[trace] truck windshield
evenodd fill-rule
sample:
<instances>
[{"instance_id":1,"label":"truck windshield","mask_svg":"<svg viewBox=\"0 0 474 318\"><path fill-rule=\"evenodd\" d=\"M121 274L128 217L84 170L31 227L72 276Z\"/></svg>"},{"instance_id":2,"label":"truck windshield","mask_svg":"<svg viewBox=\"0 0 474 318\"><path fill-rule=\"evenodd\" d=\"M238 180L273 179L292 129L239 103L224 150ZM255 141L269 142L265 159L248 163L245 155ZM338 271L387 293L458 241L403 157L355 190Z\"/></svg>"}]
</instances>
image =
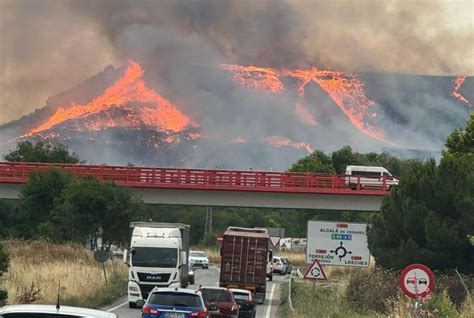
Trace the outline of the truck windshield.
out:
<instances>
[{"instance_id":1,"label":"truck windshield","mask_svg":"<svg viewBox=\"0 0 474 318\"><path fill-rule=\"evenodd\" d=\"M162 248L140 247L135 247L134 252L132 258L132 266L149 267L154 267L177 268L177 248Z\"/></svg>"}]
</instances>

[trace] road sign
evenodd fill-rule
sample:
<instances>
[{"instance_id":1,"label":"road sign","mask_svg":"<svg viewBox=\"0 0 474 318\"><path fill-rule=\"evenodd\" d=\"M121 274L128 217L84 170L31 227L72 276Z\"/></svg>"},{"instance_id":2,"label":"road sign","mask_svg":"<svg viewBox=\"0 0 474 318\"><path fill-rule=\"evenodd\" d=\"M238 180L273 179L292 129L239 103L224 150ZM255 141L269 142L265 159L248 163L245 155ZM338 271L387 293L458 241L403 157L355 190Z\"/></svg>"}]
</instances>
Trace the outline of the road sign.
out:
<instances>
[{"instance_id":1,"label":"road sign","mask_svg":"<svg viewBox=\"0 0 474 318\"><path fill-rule=\"evenodd\" d=\"M370 262L370 254L367 242L367 223L361 223L338 222L326 221L309 221L307 233L307 250L306 260L309 265L317 260L323 265L358 267L368 267Z\"/></svg>"},{"instance_id":2,"label":"road sign","mask_svg":"<svg viewBox=\"0 0 474 318\"><path fill-rule=\"evenodd\" d=\"M418 296L424 297L428 294L433 290L435 282L434 276L431 270L426 266L422 264L411 264L404 269L400 277L400 286L404 293L408 296L412 298L416 298Z\"/></svg>"},{"instance_id":3,"label":"road sign","mask_svg":"<svg viewBox=\"0 0 474 318\"><path fill-rule=\"evenodd\" d=\"M319 262L316 258L310 267L309 267L304 276L304 279L311 280L327 280L327 278L324 271Z\"/></svg>"},{"instance_id":4,"label":"road sign","mask_svg":"<svg viewBox=\"0 0 474 318\"><path fill-rule=\"evenodd\" d=\"M278 237L270 236L270 239L272 246L276 248L278 246L281 239L281 237Z\"/></svg>"}]
</instances>

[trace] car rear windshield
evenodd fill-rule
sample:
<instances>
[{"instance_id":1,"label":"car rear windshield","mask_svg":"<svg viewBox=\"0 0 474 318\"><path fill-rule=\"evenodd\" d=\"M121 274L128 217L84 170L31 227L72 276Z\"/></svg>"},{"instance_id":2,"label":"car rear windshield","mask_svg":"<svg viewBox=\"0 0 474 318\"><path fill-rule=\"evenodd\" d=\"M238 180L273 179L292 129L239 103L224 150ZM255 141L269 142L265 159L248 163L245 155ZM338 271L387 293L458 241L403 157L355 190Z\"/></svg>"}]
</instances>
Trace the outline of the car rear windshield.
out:
<instances>
[{"instance_id":1,"label":"car rear windshield","mask_svg":"<svg viewBox=\"0 0 474 318\"><path fill-rule=\"evenodd\" d=\"M245 293L233 292L233 295L236 301L241 300L243 300L248 301L249 297L249 295Z\"/></svg>"},{"instance_id":2,"label":"car rear windshield","mask_svg":"<svg viewBox=\"0 0 474 318\"><path fill-rule=\"evenodd\" d=\"M230 302L233 300L231 292L227 290L215 289L203 289L202 291L202 295L205 301L213 301Z\"/></svg>"},{"instance_id":3,"label":"car rear windshield","mask_svg":"<svg viewBox=\"0 0 474 318\"><path fill-rule=\"evenodd\" d=\"M154 293L150 296L149 303L155 305L168 306L191 307L201 307L202 305L199 296L194 294L173 292L157 292L159 293Z\"/></svg>"}]
</instances>

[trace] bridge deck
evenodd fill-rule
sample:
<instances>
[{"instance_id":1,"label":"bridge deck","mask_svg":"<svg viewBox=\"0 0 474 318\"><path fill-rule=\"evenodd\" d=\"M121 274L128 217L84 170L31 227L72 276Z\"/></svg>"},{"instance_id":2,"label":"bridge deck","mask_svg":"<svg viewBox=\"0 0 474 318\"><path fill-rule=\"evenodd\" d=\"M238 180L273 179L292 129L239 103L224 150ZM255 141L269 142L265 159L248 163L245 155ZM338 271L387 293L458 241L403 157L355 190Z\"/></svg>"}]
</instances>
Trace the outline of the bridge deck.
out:
<instances>
[{"instance_id":1,"label":"bridge deck","mask_svg":"<svg viewBox=\"0 0 474 318\"><path fill-rule=\"evenodd\" d=\"M135 188L145 188L194 190L208 190L231 191L291 193L356 195L369 196L383 196L389 193L384 187L377 189L362 189L359 179L355 189L347 188L345 175L301 173L250 171L212 170L202 169L164 168L122 166L89 165L69 164L20 163L0 162L0 183L7 183L20 184L25 182L31 173L49 169L53 167L70 173L75 176L96 176L99 180L114 182L120 185Z\"/></svg>"}]
</instances>

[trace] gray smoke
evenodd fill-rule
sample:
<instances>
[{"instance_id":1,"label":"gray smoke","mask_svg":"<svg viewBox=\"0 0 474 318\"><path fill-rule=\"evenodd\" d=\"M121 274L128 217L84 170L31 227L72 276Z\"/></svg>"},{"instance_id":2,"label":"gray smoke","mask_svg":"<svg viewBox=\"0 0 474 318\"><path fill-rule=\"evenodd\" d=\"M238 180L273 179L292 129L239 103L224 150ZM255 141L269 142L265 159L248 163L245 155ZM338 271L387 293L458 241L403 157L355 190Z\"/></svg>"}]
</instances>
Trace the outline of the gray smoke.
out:
<instances>
[{"instance_id":1,"label":"gray smoke","mask_svg":"<svg viewBox=\"0 0 474 318\"><path fill-rule=\"evenodd\" d=\"M164 1L140 0L92 0L68 1L2 0L0 4L0 36L4 44L0 50L0 123L15 119L44 104L47 97L66 90L110 64L124 65L128 59L138 60L144 68L147 84L177 105L198 123L203 135L218 136L223 143L238 137L250 140L276 135L307 142L318 148L333 150L347 143L361 150L380 149L384 144L369 138L353 127L336 108L334 117L319 118L323 110L335 107L317 87L311 98L306 97L309 110L326 125L333 127L332 131L302 126L295 114L294 107L299 98L294 91L277 98L262 95L234 85L227 78L228 74L217 67L220 62L279 68L315 67L345 71L451 75L474 74L474 40L473 23L452 27L458 16L451 16L459 9L472 12L472 1L458 2L454 6L441 1L418 2L412 1L258 1L186 0ZM376 106L380 115L376 123L391 136L396 146L438 148L454 124L459 125L466 116L466 109L454 108L452 100L430 96L430 89L413 99L402 94L398 83L387 83L393 92L389 102L397 107L398 122L389 110ZM420 79L412 84L413 91L422 90L429 84ZM211 152L210 145L201 145L202 152ZM430 119L442 121L433 125Z\"/></svg>"}]
</instances>

